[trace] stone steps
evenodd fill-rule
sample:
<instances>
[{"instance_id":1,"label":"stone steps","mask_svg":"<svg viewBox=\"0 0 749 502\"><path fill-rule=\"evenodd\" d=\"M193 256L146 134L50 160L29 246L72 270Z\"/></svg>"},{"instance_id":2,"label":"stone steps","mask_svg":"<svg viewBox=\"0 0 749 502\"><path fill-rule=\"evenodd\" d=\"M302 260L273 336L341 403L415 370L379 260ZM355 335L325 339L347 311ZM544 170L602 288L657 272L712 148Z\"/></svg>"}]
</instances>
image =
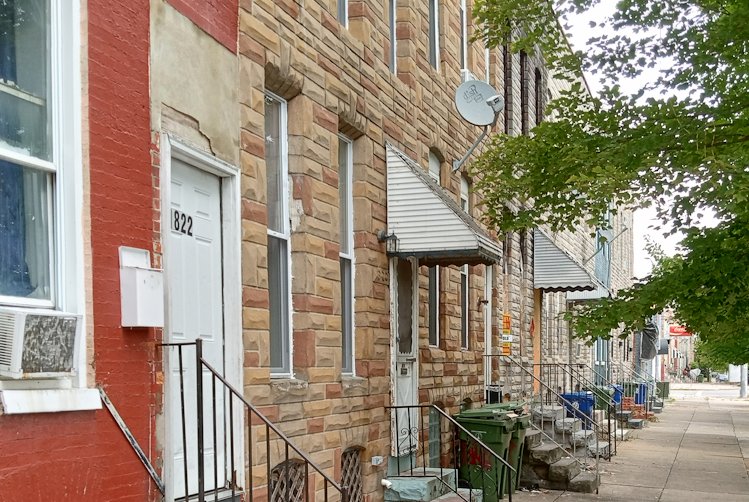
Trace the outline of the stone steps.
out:
<instances>
[{"instance_id":1,"label":"stone steps","mask_svg":"<svg viewBox=\"0 0 749 502\"><path fill-rule=\"evenodd\" d=\"M448 493L434 500L434 502L463 502L467 501L474 502L483 502L483 493L479 490L470 490L466 488L459 489L457 494L455 493Z\"/></svg>"},{"instance_id":2,"label":"stone steps","mask_svg":"<svg viewBox=\"0 0 749 502\"><path fill-rule=\"evenodd\" d=\"M457 489L457 472L453 469L426 468L428 469L414 469L413 473L409 472L387 478L391 485L384 492L384 501L389 502L430 502L446 495Z\"/></svg>"}]
</instances>

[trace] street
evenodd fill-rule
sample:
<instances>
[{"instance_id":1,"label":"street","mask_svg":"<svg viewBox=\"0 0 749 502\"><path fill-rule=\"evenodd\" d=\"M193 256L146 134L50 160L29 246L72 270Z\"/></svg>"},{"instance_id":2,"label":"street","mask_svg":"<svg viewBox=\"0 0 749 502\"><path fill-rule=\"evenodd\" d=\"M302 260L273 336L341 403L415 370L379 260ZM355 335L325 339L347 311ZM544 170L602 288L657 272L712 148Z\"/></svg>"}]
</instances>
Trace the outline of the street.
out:
<instances>
[{"instance_id":1,"label":"street","mask_svg":"<svg viewBox=\"0 0 749 502\"><path fill-rule=\"evenodd\" d=\"M639 431L636 438L619 444L618 453L610 462L602 462L601 485L598 495L548 491L522 492L512 498L517 502L545 502L575 500L688 502L718 501L725 502L749 501L749 400L738 398L739 386L726 384L695 384L672 384L670 397L662 413L657 415L658 421Z\"/></svg>"}]
</instances>

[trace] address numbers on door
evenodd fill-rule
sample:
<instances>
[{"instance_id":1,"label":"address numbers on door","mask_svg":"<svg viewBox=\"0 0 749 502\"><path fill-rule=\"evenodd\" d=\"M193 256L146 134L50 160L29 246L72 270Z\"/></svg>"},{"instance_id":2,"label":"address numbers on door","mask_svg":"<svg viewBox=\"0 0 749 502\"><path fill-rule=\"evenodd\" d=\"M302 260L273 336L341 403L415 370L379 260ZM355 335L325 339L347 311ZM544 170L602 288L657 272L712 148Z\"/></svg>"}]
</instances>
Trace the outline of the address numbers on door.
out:
<instances>
[{"instance_id":1,"label":"address numbers on door","mask_svg":"<svg viewBox=\"0 0 749 502\"><path fill-rule=\"evenodd\" d=\"M178 210L174 209L172 211L172 229L176 231L189 236L193 236L193 230L192 232L193 222L193 217L186 214Z\"/></svg>"}]
</instances>

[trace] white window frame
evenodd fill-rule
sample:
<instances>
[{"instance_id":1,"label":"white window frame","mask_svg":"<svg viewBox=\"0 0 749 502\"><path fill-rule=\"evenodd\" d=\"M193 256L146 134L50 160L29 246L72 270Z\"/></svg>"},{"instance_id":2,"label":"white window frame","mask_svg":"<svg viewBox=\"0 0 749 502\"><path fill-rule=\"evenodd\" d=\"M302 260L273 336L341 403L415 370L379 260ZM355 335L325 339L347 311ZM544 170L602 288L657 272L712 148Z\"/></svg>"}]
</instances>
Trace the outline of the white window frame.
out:
<instances>
[{"instance_id":1,"label":"white window frame","mask_svg":"<svg viewBox=\"0 0 749 502\"><path fill-rule=\"evenodd\" d=\"M343 337L347 338L351 352L349 361L342 360L342 374L354 376L355 372L355 272L353 201L353 143L351 139L343 135L338 135L339 140L345 147L347 157L346 162L346 180L341 180L339 172L339 189L344 182L347 189L347 212L338 214L340 218L346 218L348 233L340 236L341 248L339 255L339 260L348 260L350 267L350 282L349 286L350 296L341 300L349 302L351 317L347 332L343 323L345 310L343 304L341 305L342 325L342 350L343 348ZM344 242L349 252L342 252ZM345 367L348 362L349 368ZM340 287L343 288L343 282Z\"/></svg>"},{"instance_id":2,"label":"white window frame","mask_svg":"<svg viewBox=\"0 0 749 502\"><path fill-rule=\"evenodd\" d=\"M389 16L390 42L390 52L389 57L390 59L389 64L391 73L397 74L397 0L389 0Z\"/></svg>"},{"instance_id":3,"label":"white window frame","mask_svg":"<svg viewBox=\"0 0 749 502\"><path fill-rule=\"evenodd\" d=\"M338 19L340 23L343 27L348 29L349 25L349 0L337 0L337 13Z\"/></svg>"},{"instance_id":4,"label":"white window frame","mask_svg":"<svg viewBox=\"0 0 749 502\"><path fill-rule=\"evenodd\" d=\"M428 329L428 345L438 347L440 343L440 266L438 264L433 267L430 267L428 284L427 305L428 315L427 319ZM428 155L428 174L440 185L441 161L434 151L429 150ZM436 308L435 324L433 327L431 322L432 306L431 290L432 284L431 273L434 268L435 280L434 288L436 292L435 304ZM434 344L432 341L432 331L435 335Z\"/></svg>"},{"instance_id":5,"label":"white window frame","mask_svg":"<svg viewBox=\"0 0 749 502\"><path fill-rule=\"evenodd\" d=\"M460 27L460 57L461 69L463 73L469 72L468 65L468 33L467 4L466 0L460 0L459 13L461 26Z\"/></svg>"},{"instance_id":6,"label":"white window frame","mask_svg":"<svg viewBox=\"0 0 749 502\"><path fill-rule=\"evenodd\" d=\"M428 56L430 65L436 70L440 70L440 40L439 17L439 10L440 4L439 0L429 0L429 9L434 11L434 18L429 20L429 45Z\"/></svg>"},{"instance_id":7,"label":"white window frame","mask_svg":"<svg viewBox=\"0 0 749 502\"><path fill-rule=\"evenodd\" d=\"M264 96L280 103L280 118L279 137L281 141L280 156L280 173L282 198L279 202L281 213L282 232L275 231L267 227L267 235L286 241L287 278L287 319L288 333L283 334L287 337L287 350L284 356L284 368L271 368L270 378L293 378L293 327L292 323L293 317L291 259L291 236L289 202L288 138L287 122L288 118L287 101L276 94L266 91ZM270 281L268 285L269 291L271 287ZM272 333L268 332L271 337Z\"/></svg>"},{"instance_id":8,"label":"white window frame","mask_svg":"<svg viewBox=\"0 0 749 502\"><path fill-rule=\"evenodd\" d=\"M55 174L53 202L49 209L53 212L50 258L55 261L54 273L51 277L53 309L81 315L82 328L75 358L76 374L69 378L49 380L0 380L0 398L5 414L55 412L101 409L101 402L98 390L87 388L86 356L87 350L87 330L83 226L82 215L85 209L83 202L81 64L80 5L76 2L69 3L63 0L50 0L50 36L49 114L52 133L51 140L52 161L45 161L14 151L0 149L0 157L15 164ZM51 302L26 301L17 297L0 297L0 306L48 307Z\"/></svg>"},{"instance_id":9,"label":"white window frame","mask_svg":"<svg viewBox=\"0 0 749 502\"><path fill-rule=\"evenodd\" d=\"M463 265L460 270L461 276L461 348L467 351L470 347L470 329L469 319L470 305L469 301L470 297L470 281L468 265ZM470 214L469 197L469 184L465 176L461 176L460 181L460 197L461 207L466 213ZM465 313L462 309L463 302L465 302ZM465 330L465 338L463 335L463 330Z\"/></svg>"}]
</instances>

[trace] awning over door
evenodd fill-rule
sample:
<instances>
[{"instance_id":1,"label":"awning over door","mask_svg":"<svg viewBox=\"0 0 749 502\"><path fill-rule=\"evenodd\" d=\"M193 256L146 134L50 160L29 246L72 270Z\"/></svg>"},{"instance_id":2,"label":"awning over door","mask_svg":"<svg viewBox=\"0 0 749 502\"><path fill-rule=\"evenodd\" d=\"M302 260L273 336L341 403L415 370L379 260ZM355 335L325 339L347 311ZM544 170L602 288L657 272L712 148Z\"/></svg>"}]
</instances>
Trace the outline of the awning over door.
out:
<instances>
[{"instance_id":1,"label":"awning over door","mask_svg":"<svg viewBox=\"0 0 749 502\"><path fill-rule=\"evenodd\" d=\"M567 301L574 302L579 302L592 301L610 297L610 292L604 285L600 284L594 290L584 291L572 291L567 294Z\"/></svg>"},{"instance_id":2,"label":"awning over door","mask_svg":"<svg viewBox=\"0 0 749 502\"><path fill-rule=\"evenodd\" d=\"M591 291L596 290L601 283L595 280L577 260L567 252L556 245L549 236L539 229L534 229L534 288L552 292Z\"/></svg>"},{"instance_id":3,"label":"awning over door","mask_svg":"<svg viewBox=\"0 0 749 502\"><path fill-rule=\"evenodd\" d=\"M491 264L500 262L502 254L499 246L477 223L469 214L462 210L456 201L416 163L394 147L387 144L387 212L389 240L387 247L389 255L393 256L418 258L420 264L431 265Z\"/></svg>"}]
</instances>

